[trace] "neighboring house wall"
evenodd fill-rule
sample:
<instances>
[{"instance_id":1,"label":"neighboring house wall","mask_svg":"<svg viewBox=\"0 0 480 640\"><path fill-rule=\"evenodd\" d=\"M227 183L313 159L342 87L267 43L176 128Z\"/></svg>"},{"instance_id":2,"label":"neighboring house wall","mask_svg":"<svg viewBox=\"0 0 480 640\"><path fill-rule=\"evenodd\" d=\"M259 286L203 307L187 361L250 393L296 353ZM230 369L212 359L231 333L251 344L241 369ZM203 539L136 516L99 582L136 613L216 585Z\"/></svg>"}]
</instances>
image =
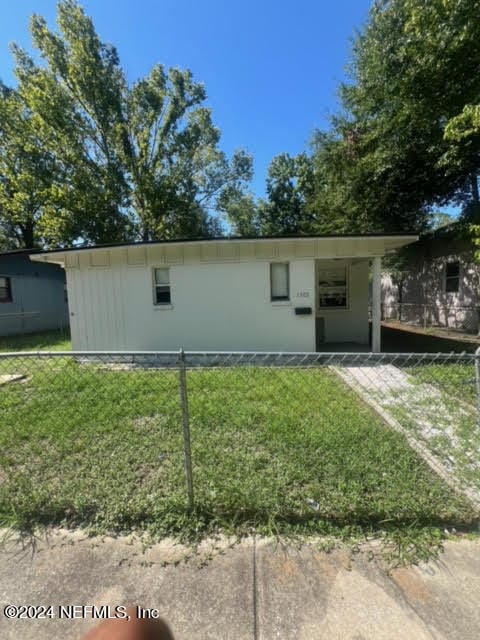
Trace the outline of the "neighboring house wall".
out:
<instances>
[{"instance_id":1,"label":"neighboring house wall","mask_svg":"<svg viewBox=\"0 0 480 640\"><path fill-rule=\"evenodd\" d=\"M426 239L408 248L408 266L402 270L402 277L392 278L391 274L385 273L382 278L382 300L385 318L401 316L402 321L435 326L446 327L476 333L478 329L478 309L480 305L480 267L475 263L473 250L465 239L435 237ZM458 267L458 279L451 277ZM397 303L401 303L401 314Z\"/></svg>"},{"instance_id":2,"label":"neighboring house wall","mask_svg":"<svg viewBox=\"0 0 480 640\"><path fill-rule=\"evenodd\" d=\"M30 262L28 252L0 254L0 274L1 278L7 278L10 286L11 301L0 302L0 336L14 335L61 328L68 328L68 306L65 293L65 275L63 269L55 265Z\"/></svg>"},{"instance_id":3,"label":"neighboring house wall","mask_svg":"<svg viewBox=\"0 0 480 640\"><path fill-rule=\"evenodd\" d=\"M244 246L240 248L220 245L223 256L209 256L208 251L216 248L189 246L184 250L174 245L166 248L155 247L90 253L67 254L65 266L69 291L73 349L78 350L175 350L182 347L188 350L316 351L315 265L324 261L299 257L285 249L281 255L270 256L253 253L252 247ZM368 344L368 286L369 260L336 260L335 265L347 263L349 276L349 308L340 310L329 309L318 312L324 323L324 341L329 342L357 342ZM271 301L270 266L271 262L288 262L290 275L290 299L286 301ZM167 268L169 272L171 304L154 305L153 268ZM295 307L312 307L312 315L295 315Z\"/></svg>"}]
</instances>

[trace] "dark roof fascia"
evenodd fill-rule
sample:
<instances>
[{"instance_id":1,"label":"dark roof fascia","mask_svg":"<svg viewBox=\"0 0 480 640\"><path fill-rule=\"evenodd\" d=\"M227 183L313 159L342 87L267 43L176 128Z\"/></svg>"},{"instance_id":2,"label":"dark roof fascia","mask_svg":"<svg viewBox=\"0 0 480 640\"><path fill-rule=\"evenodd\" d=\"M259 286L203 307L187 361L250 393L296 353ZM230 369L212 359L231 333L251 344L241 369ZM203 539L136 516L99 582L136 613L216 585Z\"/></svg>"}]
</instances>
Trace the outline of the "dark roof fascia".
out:
<instances>
[{"instance_id":1,"label":"dark roof fascia","mask_svg":"<svg viewBox=\"0 0 480 640\"><path fill-rule=\"evenodd\" d=\"M13 249L15 250L10 250L2 252L0 252L0 257L8 256L21 255L29 255L31 254L46 253L40 249Z\"/></svg>"}]
</instances>

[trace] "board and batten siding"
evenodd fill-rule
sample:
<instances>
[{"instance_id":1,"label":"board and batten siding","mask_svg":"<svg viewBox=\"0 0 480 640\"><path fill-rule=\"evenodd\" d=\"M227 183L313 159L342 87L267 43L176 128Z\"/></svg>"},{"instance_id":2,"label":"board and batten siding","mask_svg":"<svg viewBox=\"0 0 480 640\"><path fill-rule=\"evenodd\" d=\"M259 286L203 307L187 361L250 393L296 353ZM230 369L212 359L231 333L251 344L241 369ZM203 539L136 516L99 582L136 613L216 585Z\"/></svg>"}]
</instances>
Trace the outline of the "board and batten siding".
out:
<instances>
[{"instance_id":1,"label":"board and batten siding","mask_svg":"<svg viewBox=\"0 0 480 640\"><path fill-rule=\"evenodd\" d=\"M128 292L124 289L127 279L125 270L119 265L106 267L86 266L75 268L66 268L67 284L69 295L70 319L72 346L73 350L123 350L127 348L127 338L125 330L124 301L128 296Z\"/></svg>"},{"instance_id":2,"label":"board and batten siding","mask_svg":"<svg viewBox=\"0 0 480 640\"><path fill-rule=\"evenodd\" d=\"M175 350L182 347L187 350L315 351L315 260L296 256L283 249L282 255L270 253L270 248L260 246L253 257L241 259L235 252L235 247L222 247L223 254L208 254L209 246L200 251L192 246L177 255L174 247L167 247L168 252L142 248L92 254L82 253L68 257L65 265L69 292L73 350ZM327 310L320 314L325 318L325 341L330 342L354 341L368 343L368 260L351 262L349 269L349 308L345 310ZM270 298L270 264L273 260L290 264L290 300L272 302ZM153 271L155 267L169 267L172 305L153 305ZM309 315L295 315L294 306L311 306L313 313Z\"/></svg>"},{"instance_id":3,"label":"board and batten siding","mask_svg":"<svg viewBox=\"0 0 480 640\"><path fill-rule=\"evenodd\" d=\"M73 350L175 350L182 347L188 350L267 350L314 351L314 316L296 316L294 306L314 305L314 260L290 260L290 302L270 302L270 260L240 263L218 262L200 262L176 264L153 259L146 264L130 264L117 252L111 256L109 266L91 266L87 255L80 255L77 267L66 266L70 303ZM154 267L169 267L172 304L166 306L154 305L152 271ZM296 292L310 295L295 300Z\"/></svg>"}]
</instances>

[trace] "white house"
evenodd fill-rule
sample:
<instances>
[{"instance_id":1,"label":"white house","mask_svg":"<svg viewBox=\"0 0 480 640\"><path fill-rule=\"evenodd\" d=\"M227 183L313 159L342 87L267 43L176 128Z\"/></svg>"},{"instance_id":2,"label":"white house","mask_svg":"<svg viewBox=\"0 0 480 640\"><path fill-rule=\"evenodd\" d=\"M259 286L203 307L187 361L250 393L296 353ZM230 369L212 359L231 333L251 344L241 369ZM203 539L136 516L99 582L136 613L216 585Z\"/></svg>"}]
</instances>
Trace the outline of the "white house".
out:
<instances>
[{"instance_id":1,"label":"white house","mask_svg":"<svg viewBox=\"0 0 480 640\"><path fill-rule=\"evenodd\" d=\"M180 349L202 351L321 351L339 343L356 343L369 349L369 279L372 274L372 351L380 351L380 277L382 256L418 239L416 235L364 235L358 236L275 237L254 239L228 238L143 243L60 250L32 255L31 260L60 264L66 271L73 350L175 350Z\"/></svg>"}]
</instances>

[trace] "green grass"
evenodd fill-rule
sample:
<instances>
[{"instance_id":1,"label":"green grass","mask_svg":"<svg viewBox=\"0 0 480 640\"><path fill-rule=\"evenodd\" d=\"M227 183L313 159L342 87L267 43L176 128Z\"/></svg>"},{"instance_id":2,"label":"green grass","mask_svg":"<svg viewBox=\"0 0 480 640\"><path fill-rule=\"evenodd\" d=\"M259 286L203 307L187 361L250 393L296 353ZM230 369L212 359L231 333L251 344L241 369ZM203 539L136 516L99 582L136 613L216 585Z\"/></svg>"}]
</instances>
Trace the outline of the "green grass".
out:
<instances>
[{"instance_id":1,"label":"green grass","mask_svg":"<svg viewBox=\"0 0 480 640\"><path fill-rule=\"evenodd\" d=\"M415 380L420 383L431 384L450 396L459 400L475 405L477 400L476 399L475 368L473 362L469 363L459 363L455 362L451 363L447 362L435 363L405 368L406 372Z\"/></svg>"},{"instance_id":2,"label":"green grass","mask_svg":"<svg viewBox=\"0 0 480 640\"><path fill-rule=\"evenodd\" d=\"M195 512L189 515L186 506L181 419L178 398L178 372L173 370L115 370L79 364L70 358L36 360L0 360L0 373L25 373L25 380L1 386L2 426L0 433L0 516L4 524L27 532L43 524L85 528L94 533L147 531L155 538L170 535L185 539L222 531L242 535L254 530L263 534L358 536L392 536L408 546L416 540L437 540L447 522L466 527L476 518L471 507L437 478L409 447L403 437L389 430L334 373L326 369L298 370L249 368L187 371L195 496ZM307 501L316 501L316 511Z\"/></svg>"},{"instance_id":3,"label":"green grass","mask_svg":"<svg viewBox=\"0 0 480 640\"><path fill-rule=\"evenodd\" d=\"M0 352L37 351L67 351L71 350L71 343L69 335L66 331L55 330L45 332L12 336L0 337Z\"/></svg>"},{"instance_id":4,"label":"green grass","mask_svg":"<svg viewBox=\"0 0 480 640\"><path fill-rule=\"evenodd\" d=\"M480 431L478 427L478 416L474 362L452 362L444 361L405 368L415 386L411 392L403 392L392 413L403 426L425 442L430 450L441 460L449 466L457 479L478 492L480 491L480 462L478 453L480 449ZM431 425L432 429L425 429L424 422Z\"/></svg>"}]
</instances>

